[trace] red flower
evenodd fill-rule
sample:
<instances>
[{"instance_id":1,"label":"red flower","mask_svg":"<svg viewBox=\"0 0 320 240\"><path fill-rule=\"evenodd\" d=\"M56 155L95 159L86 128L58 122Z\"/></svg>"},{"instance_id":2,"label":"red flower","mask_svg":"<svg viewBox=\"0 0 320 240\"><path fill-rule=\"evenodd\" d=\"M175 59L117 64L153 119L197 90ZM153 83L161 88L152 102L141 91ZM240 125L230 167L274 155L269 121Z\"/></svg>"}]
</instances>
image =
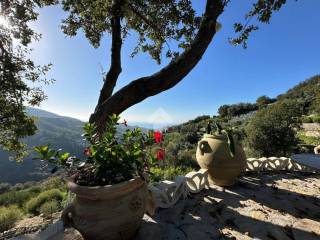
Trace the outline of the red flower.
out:
<instances>
[{"instance_id":1,"label":"red flower","mask_svg":"<svg viewBox=\"0 0 320 240\"><path fill-rule=\"evenodd\" d=\"M90 156L91 152L90 153L90 148L88 147L86 147L83 152L84 155L89 156Z\"/></svg>"},{"instance_id":2,"label":"red flower","mask_svg":"<svg viewBox=\"0 0 320 240\"><path fill-rule=\"evenodd\" d=\"M164 160L165 156L165 150L164 149L160 149L157 153L156 156L159 161Z\"/></svg>"},{"instance_id":3,"label":"red flower","mask_svg":"<svg viewBox=\"0 0 320 240\"><path fill-rule=\"evenodd\" d=\"M158 131L154 132L154 138L156 143L160 143L163 139L162 133Z\"/></svg>"},{"instance_id":4,"label":"red flower","mask_svg":"<svg viewBox=\"0 0 320 240\"><path fill-rule=\"evenodd\" d=\"M123 123L127 128L128 124L127 126L127 122L124 118L124 121Z\"/></svg>"}]
</instances>

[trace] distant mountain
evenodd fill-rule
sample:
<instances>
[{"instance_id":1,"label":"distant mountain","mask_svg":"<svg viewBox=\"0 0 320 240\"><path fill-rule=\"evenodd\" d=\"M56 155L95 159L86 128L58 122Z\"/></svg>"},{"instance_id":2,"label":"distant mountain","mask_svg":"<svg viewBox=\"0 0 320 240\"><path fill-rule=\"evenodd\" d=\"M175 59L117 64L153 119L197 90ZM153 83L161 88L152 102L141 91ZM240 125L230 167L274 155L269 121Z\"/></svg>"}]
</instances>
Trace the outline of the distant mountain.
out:
<instances>
[{"instance_id":1,"label":"distant mountain","mask_svg":"<svg viewBox=\"0 0 320 240\"><path fill-rule=\"evenodd\" d=\"M73 154L77 155L81 154L84 146L84 142L81 136L83 129L84 122L77 119L58 115L53 113L38 109L32 108L27 108L28 113L33 116L37 116L36 124L38 129L35 135L31 136L26 139L26 143L30 146L34 146L44 144L50 144L51 147L56 148L60 148Z\"/></svg>"},{"instance_id":2,"label":"distant mountain","mask_svg":"<svg viewBox=\"0 0 320 240\"><path fill-rule=\"evenodd\" d=\"M61 118L64 117L57 114L46 111L41 109L29 107L27 107L26 110L28 114L28 115L33 116L39 117L56 118Z\"/></svg>"},{"instance_id":3,"label":"distant mountain","mask_svg":"<svg viewBox=\"0 0 320 240\"><path fill-rule=\"evenodd\" d=\"M81 135L84 122L77 119L58 115L44 110L28 107L27 110L28 115L37 117L36 124L38 129L35 135L29 137L24 140L28 145L30 147L39 145L50 144L50 146L57 149L61 148L65 151L75 155L81 157L85 143L82 139ZM36 160L32 160L32 155L27 158L21 163L17 163L14 161L9 161L10 154L8 152L0 151L0 182L8 182L12 184L20 182L33 181L40 180L48 176L48 172L40 169L40 164Z\"/></svg>"},{"instance_id":4,"label":"distant mountain","mask_svg":"<svg viewBox=\"0 0 320 240\"><path fill-rule=\"evenodd\" d=\"M145 130L149 130L151 129L156 130L160 130L168 128L171 126L175 125L177 124L169 123L171 124L165 123L158 123L142 122L130 122L130 125L133 127L138 127Z\"/></svg>"}]
</instances>

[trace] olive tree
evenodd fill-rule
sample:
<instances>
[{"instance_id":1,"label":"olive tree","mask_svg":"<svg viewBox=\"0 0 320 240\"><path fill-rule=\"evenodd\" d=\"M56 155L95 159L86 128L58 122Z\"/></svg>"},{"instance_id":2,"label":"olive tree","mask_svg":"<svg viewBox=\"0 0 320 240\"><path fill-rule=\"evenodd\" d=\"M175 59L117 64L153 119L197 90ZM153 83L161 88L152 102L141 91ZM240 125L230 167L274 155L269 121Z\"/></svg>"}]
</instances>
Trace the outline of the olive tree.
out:
<instances>
[{"instance_id":1,"label":"olive tree","mask_svg":"<svg viewBox=\"0 0 320 240\"><path fill-rule=\"evenodd\" d=\"M120 114L130 107L150 97L172 88L183 79L200 61L220 26L217 19L225 11L230 0L212 0L200 1L205 4L204 13L198 15L193 6L191 0L23 0L1 0L1 14L10 20L12 26L10 30L1 28L1 86L6 84L10 92L1 91L1 106L11 106L6 109L7 113L1 109L1 126L5 126L1 134L1 140L0 144L11 150L20 145L18 139L34 133L35 128L32 120L24 114L24 104L38 105L45 97L40 88L31 88L25 81L30 80L36 83L40 78L40 74L48 70L48 66L41 70L29 59L25 57L26 46L35 38L40 37L26 24L37 17L36 8L55 3L60 5L68 14L67 18L63 20L62 27L63 32L69 36L75 36L81 29L89 41L95 48L99 47L103 38L106 34L111 36L110 67L103 79L103 84L96 107L89 121L97 125L99 132L103 131L106 122L111 114ZM151 75L134 79L127 85L114 93L114 89L122 70L122 46L127 36L133 32L137 33L137 43L132 52L131 57L141 52L149 54L156 62L161 63L163 56L170 59L169 63L157 72ZM281 9L287 0L255 0L250 11L246 14L244 23L235 23L234 28L237 36L229 39L232 44L247 47L247 41L251 32L258 29L258 23L268 23L273 13ZM15 37L25 50L13 53L12 42ZM12 67L6 66L9 61ZM176 46L171 49L170 44ZM20 114L22 120L18 120Z\"/></svg>"},{"instance_id":2,"label":"olive tree","mask_svg":"<svg viewBox=\"0 0 320 240\"><path fill-rule=\"evenodd\" d=\"M297 101L291 100L285 100L269 106L258 111L256 114L246 127L245 131L247 136L246 140L249 148L258 156L270 157L273 156L287 156L292 153L298 142L298 138L296 136L296 132L301 123L300 118L302 111L302 106Z\"/></svg>"},{"instance_id":3,"label":"olive tree","mask_svg":"<svg viewBox=\"0 0 320 240\"><path fill-rule=\"evenodd\" d=\"M111 60L110 68L104 77L99 99L94 112L90 118L90 122L95 123L102 132L105 124L111 114L118 114L149 97L153 96L173 87L178 83L198 64L220 26L217 19L225 11L230 0L204 0L205 10L203 14L197 14L190 0L61 0L62 8L69 13L68 17L64 20L62 28L65 34L72 36L76 35L79 29L83 30L90 43L95 47L99 47L104 34L110 34L112 39L110 56ZM147 53L160 64L163 56L171 59L167 65L154 74L134 79L127 85L116 92L113 92L122 69L121 62L121 51L124 40L130 32L136 32L138 36L137 43L132 52L132 57L141 52ZM278 11L285 4L286 0L257 0L253 5L251 10L246 15L246 22L256 18L256 22L268 23L274 11ZM255 25L234 23L235 32L239 35L229 41L236 45L241 44L246 48L249 33L259 28ZM176 51L171 50L169 42L175 42L178 47Z\"/></svg>"}]
</instances>

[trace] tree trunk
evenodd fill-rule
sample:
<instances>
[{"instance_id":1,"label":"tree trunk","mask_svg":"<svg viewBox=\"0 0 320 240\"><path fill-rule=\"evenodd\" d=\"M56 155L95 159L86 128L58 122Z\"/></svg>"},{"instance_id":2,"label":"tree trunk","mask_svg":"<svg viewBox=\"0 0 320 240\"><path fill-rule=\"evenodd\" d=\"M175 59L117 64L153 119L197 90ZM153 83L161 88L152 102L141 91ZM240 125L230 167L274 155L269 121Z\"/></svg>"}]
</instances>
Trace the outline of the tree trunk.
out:
<instances>
[{"instance_id":1,"label":"tree trunk","mask_svg":"<svg viewBox=\"0 0 320 240\"><path fill-rule=\"evenodd\" d=\"M103 132L105 123L108 119L110 115L114 114L118 115L130 107L138 103L151 96L153 96L171 88L181 81L196 65L201 59L213 38L216 32L217 19L222 13L227 1L219 0L207 0L206 8L200 28L194 40L191 44L189 48L178 57L170 62L169 64L158 72L150 76L140 78L131 82L131 83L121 89L113 95L98 104L94 113L90 118L90 122L94 122L97 126L99 132Z\"/></svg>"}]
</instances>

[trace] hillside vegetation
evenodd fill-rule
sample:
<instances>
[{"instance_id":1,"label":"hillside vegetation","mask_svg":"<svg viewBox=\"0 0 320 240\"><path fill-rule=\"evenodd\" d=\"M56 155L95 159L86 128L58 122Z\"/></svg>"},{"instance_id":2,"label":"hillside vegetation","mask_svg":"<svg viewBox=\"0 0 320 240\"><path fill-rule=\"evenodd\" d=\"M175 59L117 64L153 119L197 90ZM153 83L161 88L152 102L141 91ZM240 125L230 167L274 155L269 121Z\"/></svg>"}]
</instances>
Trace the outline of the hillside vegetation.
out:
<instances>
[{"instance_id":1,"label":"hillside vegetation","mask_svg":"<svg viewBox=\"0 0 320 240\"><path fill-rule=\"evenodd\" d=\"M39 183L32 182L28 182L24 184L17 184L14 186L10 186L6 184L0 184L0 233L13 227L15 223L21 219L40 215L41 214L45 217L49 217L50 215L63 209L67 196L65 185L62 179L58 177L53 177Z\"/></svg>"},{"instance_id":2,"label":"hillside vegetation","mask_svg":"<svg viewBox=\"0 0 320 240\"><path fill-rule=\"evenodd\" d=\"M223 105L218 109L219 116L201 116L180 125L169 127L167 151L168 161L175 162L176 165L187 162L190 167L194 167L194 155L196 148L197 141L201 135L200 130L205 128L209 119L220 122L224 128L232 128L235 136L241 141L248 157L290 156L291 154L305 151L310 152L320 141L319 137L309 137L305 135L304 130L300 128L302 122L320 122L320 76L317 75L300 83L285 93L275 98L264 96L259 97L255 103L239 103L228 105ZM184 161L182 159L189 159Z\"/></svg>"},{"instance_id":3,"label":"hillside vegetation","mask_svg":"<svg viewBox=\"0 0 320 240\"><path fill-rule=\"evenodd\" d=\"M281 101L285 99L294 99L301 103L303 106L303 112L305 115L316 114L320 114L320 75L317 75L304 81L300 83L294 87L290 89L284 94L278 96L278 101Z\"/></svg>"},{"instance_id":4,"label":"hillside vegetation","mask_svg":"<svg viewBox=\"0 0 320 240\"><path fill-rule=\"evenodd\" d=\"M46 144L50 144L50 146L57 149L61 148L77 156L82 157L82 152L84 147L84 143L81 136L82 132L83 122L77 119L61 116L42 110L34 108L27 108L28 114L36 117L36 122L37 130L35 135L29 137L24 140L30 149L34 146ZM32 160L33 154L30 155L26 158L20 164L15 161L9 161L11 154L8 152L0 151L0 182L7 182L13 184L23 182L40 180L49 176L49 171L52 169L43 168L39 161Z\"/></svg>"}]
</instances>

